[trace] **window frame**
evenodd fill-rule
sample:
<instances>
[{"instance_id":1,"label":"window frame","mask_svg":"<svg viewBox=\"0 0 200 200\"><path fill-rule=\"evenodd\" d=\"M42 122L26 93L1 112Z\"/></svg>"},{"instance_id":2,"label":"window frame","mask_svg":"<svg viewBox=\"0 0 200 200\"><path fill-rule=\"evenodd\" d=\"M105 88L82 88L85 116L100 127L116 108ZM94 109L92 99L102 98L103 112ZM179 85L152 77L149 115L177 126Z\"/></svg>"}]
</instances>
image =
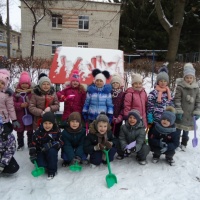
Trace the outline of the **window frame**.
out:
<instances>
[{"instance_id":1,"label":"window frame","mask_svg":"<svg viewBox=\"0 0 200 200\"><path fill-rule=\"evenodd\" d=\"M88 48L88 42L78 42L78 43L77 47L82 48Z\"/></svg>"},{"instance_id":2,"label":"window frame","mask_svg":"<svg viewBox=\"0 0 200 200\"><path fill-rule=\"evenodd\" d=\"M62 41L52 41L52 45L51 54L54 55L57 47L60 46L62 46Z\"/></svg>"},{"instance_id":3,"label":"window frame","mask_svg":"<svg viewBox=\"0 0 200 200\"><path fill-rule=\"evenodd\" d=\"M85 15L79 15L78 18L78 29L84 31L85 29L85 31L89 30L89 16Z\"/></svg>"},{"instance_id":4,"label":"window frame","mask_svg":"<svg viewBox=\"0 0 200 200\"><path fill-rule=\"evenodd\" d=\"M62 29L62 23L63 25L62 21L63 23L62 16L63 15L54 14L52 14L52 27L54 29ZM53 24L53 23L55 23L55 27ZM61 20L60 22L58 21Z\"/></svg>"}]
</instances>

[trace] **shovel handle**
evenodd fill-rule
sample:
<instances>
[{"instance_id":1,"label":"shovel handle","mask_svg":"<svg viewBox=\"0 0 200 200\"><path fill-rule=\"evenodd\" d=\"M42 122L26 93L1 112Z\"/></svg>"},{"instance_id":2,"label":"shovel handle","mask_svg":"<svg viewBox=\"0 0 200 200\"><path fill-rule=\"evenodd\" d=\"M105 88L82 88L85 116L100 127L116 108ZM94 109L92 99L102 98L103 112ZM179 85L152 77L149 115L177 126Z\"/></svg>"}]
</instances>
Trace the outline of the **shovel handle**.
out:
<instances>
[{"instance_id":1,"label":"shovel handle","mask_svg":"<svg viewBox=\"0 0 200 200\"><path fill-rule=\"evenodd\" d=\"M196 120L195 116L193 116L194 128L194 138L196 138Z\"/></svg>"},{"instance_id":2,"label":"shovel handle","mask_svg":"<svg viewBox=\"0 0 200 200\"><path fill-rule=\"evenodd\" d=\"M34 164L36 169L38 169L38 166L36 160L34 160Z\"/></svg>"},{"instance_id":3,"label":"shovel handle","mask_svg":"<svg viewBox=\"0 0 200 200\"><path fill-rule=\"evenodd\" d=\"M24 92L20 93L20 97L22 97L24 104L26 102L25 97L26 99L27 93L22 93ZM24 108L25 112L25 115L27 115L27 110L28 109Z\"/></svg>"},{"instance_id":4,"label":"shovel handle","mask_svg":"<svg viewBox=\"0 0 200 200\"><path fill-rule=\"evenodd\" d=\"M108 167L109 174L113 173L111 171L111 170L109 158L108 154L109 150L103 150L104 154L105 152L106 158L106 159Z\"/></svg>"}]
</instances>

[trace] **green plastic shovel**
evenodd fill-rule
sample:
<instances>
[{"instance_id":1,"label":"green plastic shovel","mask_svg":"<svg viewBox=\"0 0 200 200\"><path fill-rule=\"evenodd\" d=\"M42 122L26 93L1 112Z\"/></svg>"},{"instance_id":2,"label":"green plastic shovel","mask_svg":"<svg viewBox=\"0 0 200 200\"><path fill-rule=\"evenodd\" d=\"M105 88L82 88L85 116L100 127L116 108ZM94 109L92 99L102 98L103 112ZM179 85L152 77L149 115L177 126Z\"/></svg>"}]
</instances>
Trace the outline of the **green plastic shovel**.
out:
<instances>
[{"instance_id":1,"label":"green plastic shovel","mask_svg":"<svg viewBox=\"0 0 200 200\"><path fill-rule=\"evenodd\" d=\"M77 160L74 165L72 165L69 167L71 171L81 171L82 170L82 166L79 165Z\"/></svg>"},{"instance_id":2,"label":"green plastic shovel","mask_svg":"<svg viewBox=\"0 0 200 200\"><path fill-rule=\"evenodd\" d=\"M104 154L105 152L106 158L106 159L108 167L109 174L106 176L106 180L108 188L112 187L116 182L117 184L117 178L115 174L112 174L110 164L109 158L108 154L109 150L103 150Z\"/></svg>"},{"instance_id":3,"label":"green plastic shovel","mask_svg":"<svg viewBox=\"0 0 200 200\"><path fill-rule=\"evenodd\" d=\"M42 175L46 172L45 171L44 167L38 167L37 163L38 162L34 161L35 169L30 173L35 177L37 177Z\"/></svg>"}]
</instances>

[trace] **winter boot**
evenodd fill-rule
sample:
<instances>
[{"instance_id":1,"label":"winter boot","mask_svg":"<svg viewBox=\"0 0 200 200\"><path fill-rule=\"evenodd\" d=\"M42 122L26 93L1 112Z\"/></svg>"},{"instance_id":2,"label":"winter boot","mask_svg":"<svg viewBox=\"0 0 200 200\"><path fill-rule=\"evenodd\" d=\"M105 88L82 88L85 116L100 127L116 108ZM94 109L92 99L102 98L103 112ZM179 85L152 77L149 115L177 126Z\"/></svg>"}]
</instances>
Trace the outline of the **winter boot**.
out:
<instances>
[{"instance_id":1,"label":"winter boot","mask_svg":"<svg viewBox=\"0 0 200 200\"><path fill-rule=\"evenodd\" d=\"M154 153L152 160L153 163L158 163L159 161L160 156L159 156L155 154Z\"/></svg>"},{"instance_id":2,"label":"winter boot","mask_svg":"<svg viewBox=\"0 0 200 200\"><path fill-rule=\"evenodd\" d=\"M17 138L18 144L17 151L22 151L24 148L24 139L23 132L17 132Z\"/></svg>"},{"instance_id":3,"label":"winter boot","mask_svg":"<svg viewBox=\"0 0 200 200\"><path fill-rule=\"evenodd\" d=\"M170 166L174 166L175 164L175 162L172 157L166 157L166 160Z\"/></svg>"},{"instance_id":4,"label":"winter boot","mask_svg":"<svg viewBox=\"0 0 200 200\"><path fill-rule=\"evenodd\" d=\"M50 180L54 178L55 174L56 173L50 173L49 171L47 179Z\"/></svg>"}]
</instances>

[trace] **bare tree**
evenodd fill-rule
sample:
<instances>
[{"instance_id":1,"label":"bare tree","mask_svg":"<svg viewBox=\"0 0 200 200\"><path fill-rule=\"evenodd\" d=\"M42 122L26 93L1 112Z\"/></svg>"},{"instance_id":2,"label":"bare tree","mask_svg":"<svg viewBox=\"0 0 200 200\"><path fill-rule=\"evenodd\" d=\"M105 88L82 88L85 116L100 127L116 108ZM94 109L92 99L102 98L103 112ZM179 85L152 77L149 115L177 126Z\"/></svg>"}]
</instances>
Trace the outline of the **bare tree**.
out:
<instances>
[{"instance_id":1,"label":"bare tree","mask_svg":"<svg viewBox=\"0 0 200 200\"><path fill-rule=\"evenodd\" d=\"M178 0L174 1L174 2L173 23L171 24L166 17L161 4L161 0L155 0L155 6L158 18L161 24L167 33L168 33L169 37L168 51L166 57L166 61L170 62L169 63L168 68L169 68L169 72L170 82L171 84L172 78L172 73L173 75L172 68L173 64L174 64L178 48L179 44L181 31L184 19L184 11L186 4L186 0Z\"/></svg>"},{"instance_id":2,"label":"bare tree","mask_svg":"<svg viewBox=\"0 0 200 200\"><path fill-rule=\"evenodd\" d=\"M34 21L32 31L31 51L30 55L30 59L33 60L34 54L35 39L36 35L36 28L37 26L43 18L47 15L51 16L52 14L50 7L56 3L57 3L57 0L30 0L32 1L26 0L21 0L27 7L30 11L31 12L34 19Z\"/></svg>"}]
</instances>

